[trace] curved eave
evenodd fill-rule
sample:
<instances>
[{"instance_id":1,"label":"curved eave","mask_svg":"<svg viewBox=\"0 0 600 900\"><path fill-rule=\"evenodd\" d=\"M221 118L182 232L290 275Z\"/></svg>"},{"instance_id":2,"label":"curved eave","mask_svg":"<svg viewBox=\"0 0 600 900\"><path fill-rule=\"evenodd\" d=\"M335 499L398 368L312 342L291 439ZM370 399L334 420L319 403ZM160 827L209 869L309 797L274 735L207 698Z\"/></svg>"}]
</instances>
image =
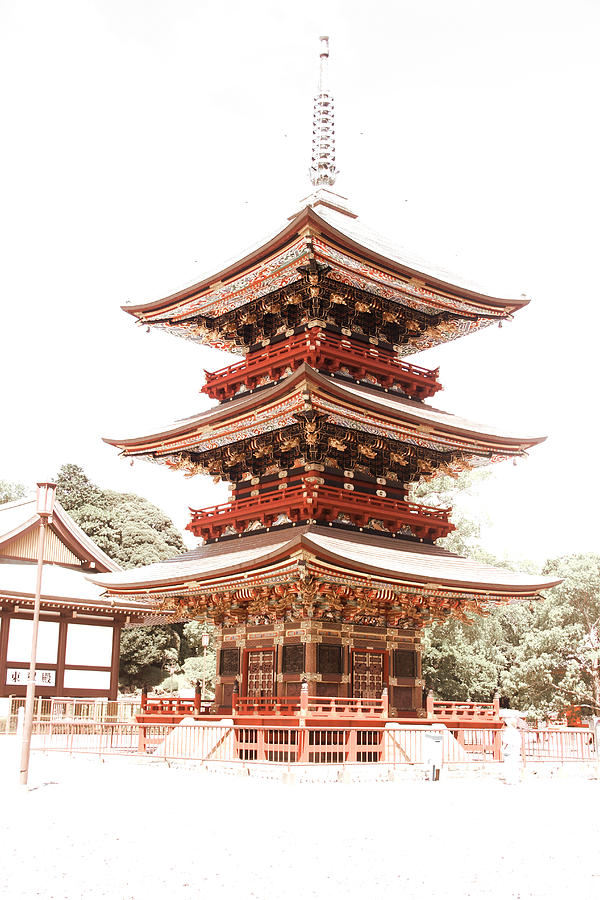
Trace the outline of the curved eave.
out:
<instances>
[{"instance_id":1,"label":"curved eave","mask_svg":"<svg viewBox=\"0 0 600 900\"><path fill-rule=\"evenodd\" d=\"M111 579L108 575L89 579L115 596L171 592L187 588L210 590L215 583L221 583L230 577L249 578L287 561L299 552L307 558L336 568L350 575L373 577L400 585L404 584L428 590L467 591L485 596L489 594L510 597L532 597L561 583L561 579L548 579L516 573L472 561L434 546L427 546L386 538L377 540L353 533L345 534L318 526L302 526L294 529L288 540L272 546L274 535L263 534L253 538L241 538L213 555L214 545L197 558L197 570L194 574L194 559L187 559L189 567L175 576L170 570L177 559L167 562L165 577L157 577L163 564L140 568L137 580L133 579L136 569L124 574L122 579ZM237 556L245 541L252 541L244 561L218 566L218 560L224 555ZM398 560L393 569L368 559L379 549ZM456 565L467 573L454 576L436 574L434 569L448 564ZM319 538L341 545L337 552L326 547ZM416 571L424 561L428 567L425 575ZM264 552L260 552L260 543L266 544ZM216 565L210 568L210 559L215 559Z\"/></svg>"},{"instance_id":2,"label":"curved eave","mask_svg":"<svg viewBox=\"0 0 600 900\"><path fill-rule=\"evenodd\" d=\"M303 535L302 544L322 561L328 562L339 568L349 570L349 562L353 571L358 570L363 574L372 575L386 579L412 583L426 588L432 584L450 590L467 590L475 592L513 595L517 594L532 595L560 584L562 579L546 579L519 584L460 578L451 579L429 574L424 578L411 572L390 570L382 566L361 562L360 568L353 558L335 553L322 547L319 543L311 540L310 535ZM462 560L466 559L455 554L447 553L441 558ZM412 552L412 548L406 552Z\"/></svg>"},{"instance_id":3,"label":"curved eave","mask_svg":"<svg viewBox=\"0 0 600 900\"><path fill-rule=\"evenodd\" d=\"M188 301L191 297L209 289L217 282L226 282L242 275L248 268L257 265L284 246L289 239L297 237L307 210L306 208L297 216L282 230L264 244L249 253L236 262L213 274L166 297L143 304L120 306L124 311L138 318L144 313L155 312L163 308L175 307L182 301Z\"/></svg>"},{"instance_id":4,"label":"curved eave","mask_svg":"<svg viewBox=\"0 0 600 900\"><path fill-rule=\"evenodd\" d=\"M147 572L150 567L143 567L139 569L140 575L146 571L147 578L143 576L139 581L127 581L127 573L122 581L111 581L109 576L92 577L88 575L90 581L109 592L124 593L137 593L146 591L181 587L196 582L200 584L202 580L212 581L234 575L238 575L259 568L261 569L288 557L297 549L298 540L293 538L286 541L284 537L282 545L261 555L252 554L246 562L235 561L230 564L205 573L199 572L194 573L192 564L189 570L174 577L166 575L158 578ZM230 549L233 556L240 546L235 546ZM153 568L162 564L153 564ZM128 570L132 573L138 570Z\"/></svg>"},{"instance_id":5,"label":"curved eave","mask_svg":"<svg viewBox=\"0 0 600 900\"><path fill-rule=\"evenodd\" d=\"M264 244L234 263L194 284L165 297L148 303L122 306L123 310L141 321L145 321L145 315L161 311L175 310L179 304L210 290L217 283L225 283L242 275L247 269L257 265L282 248L289 240L299 236L304 229L312 227L318 233L329 238L342 249L378 265L392 274L410 279L416 279L433 288L497 310L503 310L508 316L530 303L528 298L498 298L458 285L389 258L359 243L319 216L312 207L304 207L285 228Z\"/></svg>"},{"instance_id":6,"label":"curved eave","mask_svg":"<svg viewBox=\"0 0 600 900\"><path fill-rule=\"evenodd\" d=\"M361 402L354 386L351 393L340 380L321 374L306 363L302 363L295 371L270 388L266 388L258 394L249 394L201 413L194 417L155 433L134 438L118 439L102 438L105 442L129 454L137 452L143 454L155 452L149 445L184 437L200 428L243 416L268 404L289 391L299 382L308 381L340 400L360 406ZM444 423L427 417L427 412L455 418L450 414L416 401L401 400L388 393L381 396L376 390L361 386L360 391L369 401L363 407L395 421L407 422L416 427L426 427L438 432L494 443L501 447L515 447L517 452L528 449L544 441L546 436L532 437L502 436L493 431L481 432L476 424L460 420L463 424L448 422ZM401 410L390 405L390 398ZM417 409L422 415L416 414Z\"/></svg>"},{"instance_id":7,"label":"curved eave","mask_svg":"<svg viewBox=\"0 0 600 900\"><path fill-rule=\"evenodd\" d=\"M494 308L506 310L507 315L524 307L531 301L527 298L499 298L441 279L430 273L419 270L380 254L374 250L359 243L320 217L311 207L309 213L309 219L319 225L321 232L340 244L344 249L351 250L354 254L377 264L394 274L416 279L435 289L472 300Z\"/></svg>"}]
</instances>

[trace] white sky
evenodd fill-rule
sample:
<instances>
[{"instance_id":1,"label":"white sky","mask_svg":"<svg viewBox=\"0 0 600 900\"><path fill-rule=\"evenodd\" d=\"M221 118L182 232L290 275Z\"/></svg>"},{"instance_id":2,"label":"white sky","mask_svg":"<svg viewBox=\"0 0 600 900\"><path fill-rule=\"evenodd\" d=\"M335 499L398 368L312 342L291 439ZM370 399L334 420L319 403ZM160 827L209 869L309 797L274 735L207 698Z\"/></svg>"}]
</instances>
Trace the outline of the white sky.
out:
<instances>
[{"instance_id":1,"label":"white sky","mask_svg":"<svg viewBox=\"0 0 600 900\"><path fill-rule=\"evenodd\" d=\"M500 466L476 503L494 522L485 539L495 552L541 559L548 555L599 549L597 366L599 313L597 277L600 135L598 112L600 4L594 1L505 0L501 3L461 0L306 2L203 2L199 0L0 0L0 76L3 82L0 239L2 414L0 478L31 483L75 461L101 486L141 493L162 507L183 529L189 507L223 501L227 489L200 477L190 481L157 465L123 462L100 436L124 437L192 414L210 402L198 392L205 368L220 368L232 357L138 328L119 304L155 299L173 291L282 225L308 191L312 99L318 77L318 34L331 36L331 79L336 101L339 189L365 222L400 244L495 290L534 298L514 322L411 358L426 365L440 365L445 390L432 401L445 410L527 434L549 434L548 441L517 466Z\"/></svg>"}]
</instances>

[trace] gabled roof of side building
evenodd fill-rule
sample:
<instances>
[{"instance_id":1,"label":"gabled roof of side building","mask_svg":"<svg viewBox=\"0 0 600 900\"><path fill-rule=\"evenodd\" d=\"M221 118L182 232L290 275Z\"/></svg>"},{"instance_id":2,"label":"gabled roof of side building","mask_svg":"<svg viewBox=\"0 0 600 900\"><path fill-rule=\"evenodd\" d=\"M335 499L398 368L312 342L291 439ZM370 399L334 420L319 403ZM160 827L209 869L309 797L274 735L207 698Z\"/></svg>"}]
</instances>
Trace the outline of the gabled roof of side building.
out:
<instances>
[{"instance_id":1,"label":"gabled roof of side building","mask_svg":"<svg viewBox=\"0 0 600 900\"><path fill-rule=\"evenodd\" d=\"M120 572L122 567L108 556L77 524L57 500L56 500L50 527L51 531L81 562L102 572ZM0 557L9 555L10 545L29 532L36 529L39 524L39 517L36 511L36 497L28 497L0 505Z\"/></svg>"},{"instance_id":2,"label":"gabled roof of side building","mask_svg":"<svg viewBox=\"0 0 600 900\"><path fill-rule=\"evenodd\" d=\"M87 578L91 574L109 574L115 577L123 572L122 567L108 556L77 524L57 500L46 535L41 587L42 610L70 610L85 615L100 613L104 615L118 614L129 617L133 623L145 620L149 605L142 600L124 598L116 601L103 595L103 589ZM32 610L36 588L38 537L40 519L36 511L36 497L28 497L0 505L0 600L22 610Z\"/></svg>"}]
</instances>

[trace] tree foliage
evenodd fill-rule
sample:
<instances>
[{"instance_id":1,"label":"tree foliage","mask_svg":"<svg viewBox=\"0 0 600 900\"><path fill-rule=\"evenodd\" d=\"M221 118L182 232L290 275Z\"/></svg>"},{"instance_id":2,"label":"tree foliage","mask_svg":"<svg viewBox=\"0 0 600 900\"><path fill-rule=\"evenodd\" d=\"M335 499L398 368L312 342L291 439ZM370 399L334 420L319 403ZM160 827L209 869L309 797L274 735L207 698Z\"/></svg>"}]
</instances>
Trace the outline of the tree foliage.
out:
<instances>
[{"instance_id":1,"label":"tree foliage","mask_svg":"<svg viewBox=\"0 0 600 900\"><path fill-rule=\"evenodd\" d=\"M588 553L572 555L548 561L543 573L565 579L561 584L549 591L546 600L536 605L527 628L523 629L513 667L506 674L504 681L506 690L511 692L516 706L543 714L561 712L572 705L581 706L584 713L600 715L600 555Z\"/></svg>"},{"instance_id":2,"label":"tree foliage","mask_svg":"<svg viewBox=\"0 0 600 900\"><path fill-rule=\"evenodd\" d=\"M161 671L178 665L180 642L179 636L173 627L158 625L146 627L142 626L124 629L121 636L120 667L122 675L135 678L144 675L151 676L151 668L157 668Z\"/></svg>"},{"instance_id":3,"label":"tree foliage","mask_svg":"<svg viewBox=\"0 0 600 900\"><path fill-rule=\"evenodd\" d=\"M122 493L99 488L89 481L82 468L74 464L62 465L57 477L57 497L64 507L90 537L113 559L125 568L131 568L152 563L177 555L185 550L183 540L169 518L157 507L148 501L134 494Z\"/></svg>"},{"instance_id":4,"label":"tree foliage","mask_svg":"<svg viewBox=\"0 0 600 900\"><path fill-rule=\"evenodd\" d=\"M23 498L26 493L24 485L19 483L0 480L0 504L9 502Z\"/></svg>"}]
</instances>

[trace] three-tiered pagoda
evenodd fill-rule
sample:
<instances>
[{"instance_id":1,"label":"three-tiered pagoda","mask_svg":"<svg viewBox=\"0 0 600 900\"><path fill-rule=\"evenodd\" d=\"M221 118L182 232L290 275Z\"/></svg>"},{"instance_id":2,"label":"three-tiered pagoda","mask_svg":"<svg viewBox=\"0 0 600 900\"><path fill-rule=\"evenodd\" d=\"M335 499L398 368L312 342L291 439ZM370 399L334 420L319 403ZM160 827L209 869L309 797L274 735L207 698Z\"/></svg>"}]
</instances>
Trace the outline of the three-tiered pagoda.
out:
<instances>
[{"instance_id":1,"label":"three-tiered pagoda","mask_svg":"<svg viewBox=\"0 0 600 900\"><path fill-rule=\"evenodd\" d=\"M203 390L219 405L159 432L135 438L109 441L130 459L145 458L194 475L206 475L232 483L230 502L194 511L188 527L204 544L174 560L97 578L111 596L143 601L178 618L207 620L219 625L216 704L220 712L231 708L234 689L249 697L298 697L303 681L312 696L375 698L388 688L391 716L417 716L424 710L419 646L423 627L430 621L484 612L494 604L532 598L555 582L470 561L434 544L453 529L448 510L410 502L409 485L441 474L456 476L468 468L521 457L544 438L510 436L442 411L429 402L441 388L438 372L407 363L409 355L509 319L528 301L492 297L450 282L448 278L405 256L360 223L343 198L330 190L336 178L332 98L324 81L329 42L321 38L321 80L314 107L312 193L279 233L243 258L186 289L154 302L123 308L140 322L189 340L241 354L243 361L207 375Z\"/></svg>"}]
</instances>

